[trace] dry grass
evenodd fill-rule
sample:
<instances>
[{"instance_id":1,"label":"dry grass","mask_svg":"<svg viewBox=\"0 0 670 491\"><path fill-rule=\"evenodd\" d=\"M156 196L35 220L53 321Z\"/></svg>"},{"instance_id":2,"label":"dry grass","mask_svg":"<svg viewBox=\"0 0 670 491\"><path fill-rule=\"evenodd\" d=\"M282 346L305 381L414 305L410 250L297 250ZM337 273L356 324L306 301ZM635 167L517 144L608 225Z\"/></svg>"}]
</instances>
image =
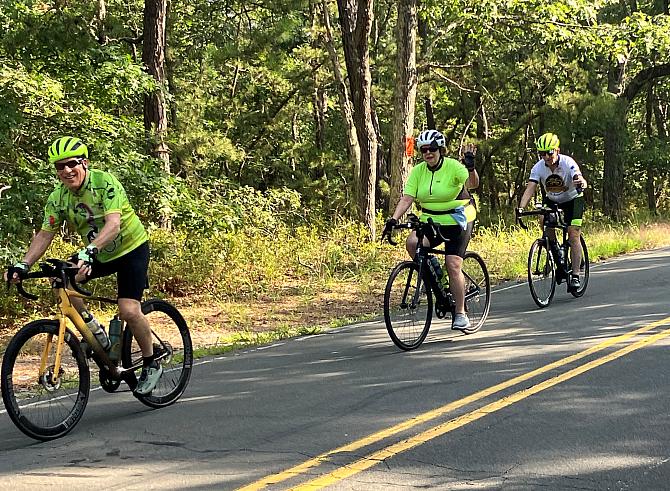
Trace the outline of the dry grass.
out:
<instances>
[{"instance_id":1,"label":"dry grass","mask_svg":"<svg viewBox=\"0 0 670 491\"><path fill-rule=\"evenodd\" d=\"M167 298L178 307L189 324L194 346L209 346L229 343L230 339L241 333L248 335L276 332L279 337L296 334L299 330L340 325L348 321L382 314L383 294L389 268L378 267L337 279L289 276L276 276L274 284L270 291L253 297L248 295L230 296L223 299L208 295ZM488 265L493 281L519 278L524 275L527 250L537 233L525 233L519 230L488 231L481 233L472 240L471 247L482 255ZM609 257L627 252L670 245L670 225L662 223L632 227L624 232L619 228L587 230L589 249L594 252L593 257ZM386 246L382 256L383 264L392 264L404 257L404 248L399 244L395 249ZM16 328L0 329L0 346L4 345Z\"/></svg>"}]
</instances>

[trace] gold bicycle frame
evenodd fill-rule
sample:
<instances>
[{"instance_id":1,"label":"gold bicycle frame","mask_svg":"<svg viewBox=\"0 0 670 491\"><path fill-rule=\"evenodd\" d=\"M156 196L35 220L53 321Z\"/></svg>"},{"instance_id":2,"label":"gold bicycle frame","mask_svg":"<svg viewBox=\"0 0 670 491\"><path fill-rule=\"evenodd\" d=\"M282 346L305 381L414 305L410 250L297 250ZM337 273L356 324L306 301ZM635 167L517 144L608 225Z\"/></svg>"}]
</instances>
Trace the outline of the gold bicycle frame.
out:
<instances>
[{"instance_id":1,"label":"gold bicycle frame","mask_svg":"<svg viewBox=\"0 0 670 491\"><path fill-rule=\"evenodd\" d=\"M55 293L58 297L57 301L58 311L55 318L59 323L58 337L53 372L55 378L60 372L63 345L65 341L67 319L69 319L103 363L105 367L114 378L119 378L123 372L109 357L84 321L80 314L72 304L70 297L86 299L91 297L82 294L67 288L55 288ZM46 373L47 369L48 357L53 340L53 335L49 334L41 359L40 370L39 374L40 378ZM109 299L102 299L97 297L94 299L111 302L113 301Z\"/></svg>"}]
</instances>

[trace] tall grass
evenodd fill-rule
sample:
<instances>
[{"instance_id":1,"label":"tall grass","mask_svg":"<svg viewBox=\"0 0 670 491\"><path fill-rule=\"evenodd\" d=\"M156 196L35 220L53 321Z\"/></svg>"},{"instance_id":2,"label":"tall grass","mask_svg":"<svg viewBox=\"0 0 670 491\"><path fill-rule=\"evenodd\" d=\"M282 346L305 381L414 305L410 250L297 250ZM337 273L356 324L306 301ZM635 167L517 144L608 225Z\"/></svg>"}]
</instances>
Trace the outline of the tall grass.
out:
<instances>
[{"instance_id":1,"label":"tall grass","mask_svg":"<svg viewBox=\"0 0 670 491\"><path fill-rule=\"evenodd\" d=\"M363 295L383 289L388 271L396 262L405 258L404 235L397 236L398 247L371 241L362 225L349 220L341 219L326 226L307 226L291 227L279 224L270 229L247 228L242 231L213 233L208 236L181 231L151 230L152 261L150 267L151 295L183 298L196 304L208 298L224 301L270 301L286 295L303 296L309 299L313 292L326 286L345 283ZM528 231L501 223L477 229L469 248L480 253L487 263L493 282L524 278L528 249L541 230L533 224ZM592 261L628 252L670 244L670 225L666 222L648 223L642 219L621 224L588 224L584 230ZM42 316L51 309L50 295L43 295L39 302L29 302L12 295L0 295L0 327L13 327L31 317ZM56 239L46 255L66 258L78 246ZM113 278L94 282L95 294L113 295L116 289Z\"/></svg>"}]
</instances>

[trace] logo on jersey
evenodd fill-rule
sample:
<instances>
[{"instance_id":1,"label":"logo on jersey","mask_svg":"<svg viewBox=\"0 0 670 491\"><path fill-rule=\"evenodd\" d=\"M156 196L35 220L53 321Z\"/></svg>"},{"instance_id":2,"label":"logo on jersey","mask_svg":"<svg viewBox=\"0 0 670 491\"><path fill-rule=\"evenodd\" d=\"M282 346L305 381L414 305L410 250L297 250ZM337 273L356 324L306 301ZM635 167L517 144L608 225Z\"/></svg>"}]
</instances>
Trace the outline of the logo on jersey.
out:
<instances>
[{"instance_id":1,"label":"logo on jersey","mask_svg":"<svg viewBox=\"0 0 670 491\"><path fill-rule=\"evenodd\" d=\"M56 223L56 220L54 216L52 215L50 215L48 219L50 227L54 227Z\"/></svg>"},{"instance_id":2,"label":"logo on jersey","mask_svg":"<svg viewBox=\"0 0 670 491\"><path fill-rule=\"evenodd\" d=\"M553 174L546 178L545 183L545 188L547 192L554 193L560 193L564 192L568 190L568 188L565 184L562 177L556 174Z\"/></svg>"}]
</instances>

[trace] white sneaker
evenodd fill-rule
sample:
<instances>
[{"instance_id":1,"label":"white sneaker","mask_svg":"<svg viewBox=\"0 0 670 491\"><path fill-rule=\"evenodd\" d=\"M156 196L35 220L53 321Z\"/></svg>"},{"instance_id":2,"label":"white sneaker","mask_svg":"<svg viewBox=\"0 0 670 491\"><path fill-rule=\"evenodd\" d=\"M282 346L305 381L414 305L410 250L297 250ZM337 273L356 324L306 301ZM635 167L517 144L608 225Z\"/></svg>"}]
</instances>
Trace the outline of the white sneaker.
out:
<instances>
[{"instance_id":1,"label":"white sneaker","mask_svg":"<svg viewBox=\"0 0 670 491\"><path fill-rule=\"evenodd\" d=\"M456 313L452 320L452 325L451 329L456 330L462 330L469 329L471 325L468 316L464 313Z\"/></svg>"}]
</instances>

